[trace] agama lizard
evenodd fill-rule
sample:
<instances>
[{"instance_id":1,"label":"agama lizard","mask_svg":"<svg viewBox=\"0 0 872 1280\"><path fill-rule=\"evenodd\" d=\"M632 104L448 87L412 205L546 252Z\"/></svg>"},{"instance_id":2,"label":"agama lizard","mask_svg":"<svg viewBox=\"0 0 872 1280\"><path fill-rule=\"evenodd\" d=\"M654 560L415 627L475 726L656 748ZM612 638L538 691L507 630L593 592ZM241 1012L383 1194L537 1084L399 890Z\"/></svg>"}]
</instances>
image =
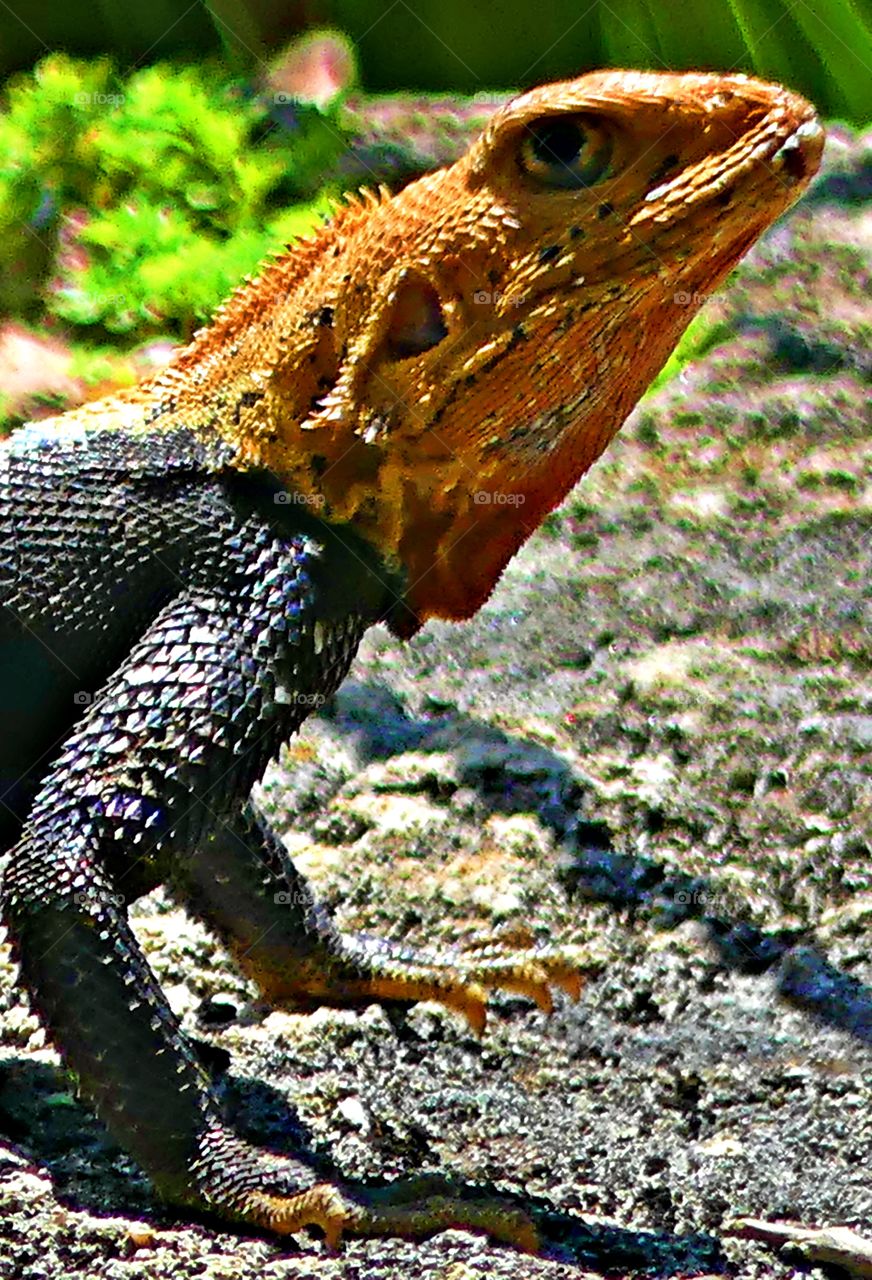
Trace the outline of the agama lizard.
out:
<instances>
[{"instance_id":1,"label":"agama lizard","mask_svg":"<svg viewBox=\"0 0 872 1280\"><path fill-rule=\"evenodd\" d=\"M487 987L518 989L548 1007L550 986L579 987L571 956L557 949L503 954L416 953L403 946L338 932L249 798L250 787L314 705L342 681L365 628L379 620L408 637L428 618L466 619L485 601L510 557L607 445L697 309L755 239L800 193L819 164L823 134L808 103L781 88L738 76L604 72L527 92L496 113L464 158L395 194L350 199L318 233L263 268L157 377L136 389L20 430L0 452L0 708L0 846L10 850L2 904L22 978L50 1035L106 1125L170 1201L284 1233L317 1223L333 1244L344 1231L422 1236L453 1223L533 1248L537 1232L520 1208L420 1179L376 1191L319 1179L305 1158L257 1150L226 1125L207 1073L179 1026L130 928L122 905L163 881L226 941L243 969L275 1005L437 999L481 1025Z\"/></svg>"}]
</instances>

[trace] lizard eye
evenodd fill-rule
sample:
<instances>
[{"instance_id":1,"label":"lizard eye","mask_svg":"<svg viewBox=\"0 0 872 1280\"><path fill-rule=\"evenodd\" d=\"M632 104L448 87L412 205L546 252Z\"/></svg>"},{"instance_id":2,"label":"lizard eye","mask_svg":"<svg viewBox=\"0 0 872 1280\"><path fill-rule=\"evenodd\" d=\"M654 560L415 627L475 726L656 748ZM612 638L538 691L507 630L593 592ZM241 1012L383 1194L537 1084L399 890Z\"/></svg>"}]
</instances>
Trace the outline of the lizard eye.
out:
<instances>
[{"instance_id":1,"label":"lizard eye","mask_svg":"<svg viewBox=\"0 0 872 1280\"><path fill-rule=\"evenodd\" d=\"M588 187L601 180L607 174L612 154L612 139L599 121L588 116L576 115L549 116L532 123L527 129L520 148L520 161L522 169L541 184L550 188L573 189Z\"/></svg>"}]
</instances>

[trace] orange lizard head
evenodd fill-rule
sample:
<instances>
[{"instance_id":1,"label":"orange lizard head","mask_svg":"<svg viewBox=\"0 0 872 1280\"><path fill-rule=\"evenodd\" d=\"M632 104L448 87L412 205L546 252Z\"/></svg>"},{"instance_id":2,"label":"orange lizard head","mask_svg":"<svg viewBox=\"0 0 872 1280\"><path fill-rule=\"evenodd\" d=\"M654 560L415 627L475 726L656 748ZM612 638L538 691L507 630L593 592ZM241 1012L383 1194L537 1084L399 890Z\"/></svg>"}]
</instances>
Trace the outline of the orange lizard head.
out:
<instances>
[{"instance_id":1,"label":"orange lizard head","mask_svg":"<svg viewBox=\"0 0 872 1280\"><path fill-rule=\"evenodd\" d=\"M267 466L330 522L348 522L405 570L407 621L393 624L408 632L427 617L466 618L484 602L511 556L607 445L666 358L696 310L758 236L801 192L818 166L824 136L810 105L794 93L738 75L608 72L528 91L494 114L484 134L457 164L419 179L395 196L365 197L346 206L313 240L296 247L235 298L183 358L204 358L217 339L233 340L249 374L249 389L235 405L236 427L219 430L238 443L240 465Z\"/></svg>"}]
</instances>

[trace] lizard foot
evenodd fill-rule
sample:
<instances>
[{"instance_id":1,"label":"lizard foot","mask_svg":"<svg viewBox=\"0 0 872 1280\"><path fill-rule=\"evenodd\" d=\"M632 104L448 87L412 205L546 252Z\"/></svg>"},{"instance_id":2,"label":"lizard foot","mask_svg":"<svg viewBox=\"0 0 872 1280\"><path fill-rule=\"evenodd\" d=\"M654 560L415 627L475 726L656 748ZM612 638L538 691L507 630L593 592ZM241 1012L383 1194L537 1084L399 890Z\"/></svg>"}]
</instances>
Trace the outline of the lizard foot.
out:
<instances>
[{"instance_id":1,"label":"lizard foot","mask_svg":"<svg viewBox=\"0 0 872 1280\"><path fill-rule=\"evenodd\" d=\"M387 1235L421 1239L450 1228L481 1232L525 1252L534 1253L539 1250L539 1235L529 1215L511 1203L490 1197L469 1198L458 1193L448 1179L427 1175L398 1181L378 1189L323 1182L295 1194L285 1195L259 1191L249 1193L239 1211L250 1223L279 1234L291 1234L313 1224L323 1229L328 1248L335 1251L344 1233L366 1236Z\"/></svg>"},{"instance_id":2,"label":"lizard foot","mask_svg":"<svg viewBox=\"0 0 872 1280\"><path fill-rule=\"evenodd\" d=\"M417 1001L434 1000L463 1015L478 1035L484 1029L488 992L496 988L520 994L534 1001L541 1010L549 1013L553 1008L552 988L560 988L576 1001L584 984L584 971L593 967L580 947L532 947L520 949L490 942L465 949L418 951L396 942L360 935L342 935L342 962L319 974L321 990L315 984L293 994L327 1003L358 1004L374 1000Z\"/></svg>"}]
</instances>

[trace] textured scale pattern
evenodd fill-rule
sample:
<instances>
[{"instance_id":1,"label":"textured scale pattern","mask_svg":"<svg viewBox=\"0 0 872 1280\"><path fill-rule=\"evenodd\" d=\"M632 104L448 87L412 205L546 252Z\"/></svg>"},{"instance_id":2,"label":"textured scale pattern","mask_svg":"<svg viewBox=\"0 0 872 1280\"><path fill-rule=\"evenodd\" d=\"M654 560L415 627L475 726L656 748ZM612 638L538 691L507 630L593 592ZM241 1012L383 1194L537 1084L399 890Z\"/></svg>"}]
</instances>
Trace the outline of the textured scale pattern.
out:
<instances>
[{"instance_id":1,"label":"textured scale pattern","mask_svg":"<svg viewBox=\"0 0 872 1280\"><path fill-rule=\"evenodd\" d=\"M437 999L482 1030L489 989L518 991L550 1010L553 987L580 994L580 956L568 947L429 951L339 932L249 798L251 787L303 719L339 686L366 628L379 620L408 636L428 617L466 618L486 599L511 555L608 443L704 299L766 226L800 193L818 164L823 136L808 103L783 89L737 76L608 72L534 90L497 112L463 159L396 194L352 199L320 233L264 268L153 382L21 431L0 447L0 847L6 858L1 905L23 981L49 1033L103 1120L168 1200L284 1234L316 1224L334 1246L343 1231L419 1236L458 1224L532 1250L538 1232L522 1208L428 1175L375 1190L326 1177L302 1150L283 1157L248 1144L226 1123L207 1075L181 1030L127 922L127 904L161 882L217 933L269 1002L293 1007Z\"/></svg>"}]
</instances>

